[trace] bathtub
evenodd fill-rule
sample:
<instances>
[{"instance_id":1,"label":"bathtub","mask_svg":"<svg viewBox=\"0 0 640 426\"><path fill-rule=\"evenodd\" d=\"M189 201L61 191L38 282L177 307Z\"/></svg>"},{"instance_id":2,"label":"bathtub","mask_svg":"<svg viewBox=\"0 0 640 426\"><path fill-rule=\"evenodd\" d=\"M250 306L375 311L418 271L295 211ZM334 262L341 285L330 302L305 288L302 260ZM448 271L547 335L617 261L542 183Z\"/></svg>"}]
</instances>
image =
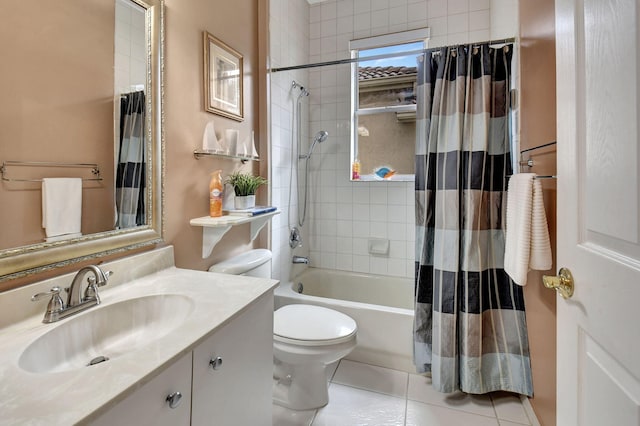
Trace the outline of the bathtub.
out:
<instances>
[{"instance_id":1,"label":"bathtub","mask_svg":"<svg viewBox=\"0 0 640 426\"><path fill-rule=\"evenodd\" d=\"M285 305L302 303L323 306L339 311L353 318L358 325L357 346L347 359L410 372L416 372L412 362L413 322L413 280L406 278L391 277L314 268L308 268L291 282L281 283L275 292L275 309ZM297 292L301 283L302 293Z\"/></svg>"}]
</instances>

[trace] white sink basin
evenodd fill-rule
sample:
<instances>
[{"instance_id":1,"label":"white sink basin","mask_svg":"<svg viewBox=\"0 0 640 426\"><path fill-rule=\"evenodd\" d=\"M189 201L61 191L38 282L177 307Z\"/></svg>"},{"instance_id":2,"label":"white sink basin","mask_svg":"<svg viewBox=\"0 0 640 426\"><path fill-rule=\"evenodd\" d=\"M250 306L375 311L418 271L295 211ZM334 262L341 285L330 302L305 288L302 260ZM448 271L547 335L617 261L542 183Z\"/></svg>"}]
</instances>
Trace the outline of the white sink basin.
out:
<instances>
[{"instance_id":1,"label":"white sink basin","mask_svg":"<svg viewBox=\"0 0 640 426\"><path fill-rule=\"evenodd\" d=\"M59 325L51 324L52 329L32 342L20 356L18 363L23 370L34 373L50 373L66 371L82 368L100 368L104 361L102 357L113 359L121 355L142 349L148 344L164 336L181 325L194 308L194 301L187 296L172 294L139 297L94 308L63 321Z\"/></svg>"}]
</instances>

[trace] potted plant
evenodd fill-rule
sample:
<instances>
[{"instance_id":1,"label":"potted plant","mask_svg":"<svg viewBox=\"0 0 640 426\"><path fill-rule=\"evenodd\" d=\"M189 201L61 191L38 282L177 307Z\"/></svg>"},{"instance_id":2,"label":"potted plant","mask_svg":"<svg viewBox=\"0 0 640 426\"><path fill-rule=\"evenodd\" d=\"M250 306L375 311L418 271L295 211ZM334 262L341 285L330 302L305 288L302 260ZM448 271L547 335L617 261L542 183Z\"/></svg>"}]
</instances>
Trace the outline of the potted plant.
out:
<instances>
[{"instance_id":1,"label":"potted plant","mask_svg":"<svg viewBox=\"0 0 640 426\"><path fill-rule=\"evenodd\" d=\"M268 183L267 179L260 176L254 176L250 173L234 172L225 180L225 183L233 186L235 194L234 205L235 209L240 210L249 209L255 207L255 191L262 185Z\"/></svg>"}]
</instances>

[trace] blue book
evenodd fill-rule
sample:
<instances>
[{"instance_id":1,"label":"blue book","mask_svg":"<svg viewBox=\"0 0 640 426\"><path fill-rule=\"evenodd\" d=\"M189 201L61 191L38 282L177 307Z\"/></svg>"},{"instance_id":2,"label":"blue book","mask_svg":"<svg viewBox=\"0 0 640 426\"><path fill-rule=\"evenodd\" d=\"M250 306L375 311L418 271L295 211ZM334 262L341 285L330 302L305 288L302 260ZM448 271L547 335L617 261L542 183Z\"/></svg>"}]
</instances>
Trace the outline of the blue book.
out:
<instances>
[{"instance_id":1,"label":"blue book","mask_svg":"<svg viewBox=\"0 0 640 426\"><path fill-rule=\"evenodd\" d=\"M236 210L229 210L227 211L229 215L242 216L250 217L268 213L272 212L277 210L277 207L273 206L256 206L250 209Z\"/></svg>"}]
</instances>

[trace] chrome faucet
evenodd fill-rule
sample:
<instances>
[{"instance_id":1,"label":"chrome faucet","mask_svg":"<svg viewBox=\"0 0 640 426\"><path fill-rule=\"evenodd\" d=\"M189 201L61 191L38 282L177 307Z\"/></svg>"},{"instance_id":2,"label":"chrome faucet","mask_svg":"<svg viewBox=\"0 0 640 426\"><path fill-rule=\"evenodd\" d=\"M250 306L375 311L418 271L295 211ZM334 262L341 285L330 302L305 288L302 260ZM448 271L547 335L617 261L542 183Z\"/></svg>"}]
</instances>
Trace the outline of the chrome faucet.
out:
<instances>
[{"instance_id":1,"label":"chrome faucet","mask_svg":"<svg viewBox=\"0 0 640 426\"><path fill-rule=\"evenodd\" d=\"M97 265L89 265L80 269L74 278L69 288L67 289L68 293L66 308L70 308L92 300L95 300L99 305L100 301L97 288L107 284L108 277L112 272L105 273ZM81 286L84 276L88 272L93 272L94 276L89 278L87 287L83 297L81 297Z\"/></svg>"},{"instance_id":2,"label":"chrome faucet","mask_svg":"<svg viewBox=\"0 0 640 426\"><path fill-rule=\"evenodd\" d=\"M309 264L309 260L308 257L294 255L292 261L293 264Z\"/></svg>"},{"instance_id":3,"label":"chrome faucet","mask_svg":"<svg viewBox=\"0 0 640 426\"><path fill-rule=\"evenodd\" d=\"M112 273L111 271L103 272L97 265L90 265L80 269L72 280L70 287L65 289L68 293L66 305L60 295L61 288L57 287L53 287L49 292L39 293L32 296L31 300L36 301L51 295L42 323L52 323L99 304L100 300L98 293L98 288L107 284L108 278ZM88 283L83 296L81 290L83 278L87 272L93 272L93 276L90 276L87 280Z\"/></svg>"}]
</instances>

